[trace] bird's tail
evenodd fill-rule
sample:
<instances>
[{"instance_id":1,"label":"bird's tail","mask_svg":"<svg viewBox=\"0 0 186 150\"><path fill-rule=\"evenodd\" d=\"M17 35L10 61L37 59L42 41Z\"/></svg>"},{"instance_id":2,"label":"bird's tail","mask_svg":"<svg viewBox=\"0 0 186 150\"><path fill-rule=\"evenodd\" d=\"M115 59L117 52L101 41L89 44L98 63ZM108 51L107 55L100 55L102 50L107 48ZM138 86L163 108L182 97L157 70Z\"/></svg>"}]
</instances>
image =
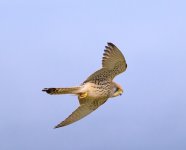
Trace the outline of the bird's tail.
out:
<instances>
[{"instance_id":1,"label":"bird's tail","mask_svg":"<svg viewBox=\"0 0 186 150\"><path fill-rule=\"evenodd\" d=\"M52 95L63 94L78 94L80 91L81 87L79 85L78 87L74 87L64 88L45 88L41 91L43 91L47 93Z\"/></svg>"}]
</instances>

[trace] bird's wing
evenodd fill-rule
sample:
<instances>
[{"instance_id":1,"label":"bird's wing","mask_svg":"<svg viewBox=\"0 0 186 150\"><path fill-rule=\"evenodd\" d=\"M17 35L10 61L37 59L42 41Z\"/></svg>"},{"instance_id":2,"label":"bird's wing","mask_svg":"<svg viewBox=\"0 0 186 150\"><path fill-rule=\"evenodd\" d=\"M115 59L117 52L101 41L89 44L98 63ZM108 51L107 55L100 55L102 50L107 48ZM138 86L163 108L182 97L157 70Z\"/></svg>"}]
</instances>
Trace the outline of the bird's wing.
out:
<instances>
[{"instance_id":1,"label":"bird's wing","mask_svg":"<svg viewBox=\"0 0 186 150\"><path fill-rule=\"evenodd\" d=\"M108 43L107 42L108 46L105 46L105 48L102 60L102 67L107 69L111 71L112 72L111 75L113 79L116 75L117 75L125 71L127 67L126 61L121 51L112 43Z\"/></svg>"},{"instance_id":2,"label":"bird's wing","mask_svg":"<svg viewBox=\"0 0 186 150\"><path fill-rule=\"evenodd\" d=\"M85 83L90 81L101 80L105 80L110 81L117 75L125 71L127 67L126 61L123 55L119 49L113 44L112 43L108 43L108 46L105 46L105 48L102 60L102 68L99 70L95 72L87 78L84 82Z\"/></svg>"},{"instance_id":3,"label":"bird's wing","mask_svg":"<svg viewBox=\"0 0 186 150\"><path fill-rule=\"evenodd\" d=\"M56 126L54 127L57 128L62 127L73 123L81 119L89 114L95 110L101 105L105 102L106 102L107 98L100 100L95 100L88 103L85 103L79 106L72 114L59 124Z\"/></svg>"},{"instance_id":4,"label":"bird's wing","mask_svg":"<svg viewBox=\"0 0 186 150\"><path fill-rule=\"evenodd\" d=\"M99 70L98 70L89 76L84 82L84 83L94 81L92 82L96 82L98 79L98 81L102 81L106 80L111 81L112 79L110 77L110 71L108 69L104 68L103 68Z\"/></svg>"}]
</instances>

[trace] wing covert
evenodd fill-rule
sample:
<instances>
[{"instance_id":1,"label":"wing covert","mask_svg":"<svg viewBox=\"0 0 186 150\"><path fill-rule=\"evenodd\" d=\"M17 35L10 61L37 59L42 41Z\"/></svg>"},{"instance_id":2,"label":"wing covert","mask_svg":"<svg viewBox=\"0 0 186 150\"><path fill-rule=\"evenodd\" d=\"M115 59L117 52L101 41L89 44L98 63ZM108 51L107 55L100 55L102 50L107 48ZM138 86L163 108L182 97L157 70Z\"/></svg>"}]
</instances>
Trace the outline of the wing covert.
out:
<instances>
[{"instance_id":1,"label":"wing covert","mask_svg":"<svg viewBox=\"0 0 186 150\"><path fill-rule=\"evenodd\" d=\"M98 70L89 76L84 82L94 81L98 79L111 81L115 76L125 71L127 67L126 61L123 55L119 49L112 43L108 43L107 42L108 46L105 46L105 48L102 60L102 68Z\"/></svg>"},{"instance_id":2,"label":"wing covert","mask_svg":"<svg viewBox=\"0 0 186 150\"><path fill-rule=\"evenodd\" d=\"M107 98L104 99L99 100L95 100L87 103L81 104L72 114L59 124L56 126L54 127L57 128L62 127L73 123L83 118L95 110L101 105L106 102Z\"/></svg>"},{"instance_id":3,"label":"wing covert","mask_svg":"<svg viewBox=\"0 0 186 150\"><path fill-rule=\"evenodd\" d=\"M112 71L112 76L114 77L119 74L125 71L127 67L126 61L121 51L112 43L108 43L107 42L108 46L105 46L105 48L102 60L102 67Z\"/></svg>"}]
</instances>

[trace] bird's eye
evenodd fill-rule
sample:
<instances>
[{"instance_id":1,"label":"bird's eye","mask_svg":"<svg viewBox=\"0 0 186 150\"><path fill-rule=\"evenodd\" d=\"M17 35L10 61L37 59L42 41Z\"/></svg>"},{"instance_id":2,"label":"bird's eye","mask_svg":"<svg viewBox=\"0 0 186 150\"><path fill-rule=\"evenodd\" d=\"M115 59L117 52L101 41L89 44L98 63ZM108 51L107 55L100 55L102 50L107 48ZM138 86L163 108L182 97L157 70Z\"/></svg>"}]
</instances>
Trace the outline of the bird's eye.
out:
<instances>
[{"instance_id":1,"label":"bird's eye","mask_svg":"<svg viewBox=\"0 0 186 150\"><path fill-rule=\"evenodd\" d=\"M118 91L120 89L116 87L115 86L114 93Z\"/></svg>"}]
</instances>

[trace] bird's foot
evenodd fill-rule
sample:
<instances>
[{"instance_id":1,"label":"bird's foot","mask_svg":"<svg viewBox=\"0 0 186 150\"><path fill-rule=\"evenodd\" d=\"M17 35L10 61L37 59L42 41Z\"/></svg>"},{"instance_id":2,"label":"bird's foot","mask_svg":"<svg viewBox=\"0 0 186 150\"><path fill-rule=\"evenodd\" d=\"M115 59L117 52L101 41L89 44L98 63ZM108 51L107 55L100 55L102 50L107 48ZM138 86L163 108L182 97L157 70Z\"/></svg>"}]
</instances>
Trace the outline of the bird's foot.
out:
<instances>
[{"instance_id":1,"label":"bird's foot","mask_svg":"<svg viewBox=\"0 0 186 150\"><path fill-rule=\"evenodd\" d=\"M83 92L85 93L80 93L79 96L80 99L87 97L87 92Z\"/></svg>"}]
</instances>

